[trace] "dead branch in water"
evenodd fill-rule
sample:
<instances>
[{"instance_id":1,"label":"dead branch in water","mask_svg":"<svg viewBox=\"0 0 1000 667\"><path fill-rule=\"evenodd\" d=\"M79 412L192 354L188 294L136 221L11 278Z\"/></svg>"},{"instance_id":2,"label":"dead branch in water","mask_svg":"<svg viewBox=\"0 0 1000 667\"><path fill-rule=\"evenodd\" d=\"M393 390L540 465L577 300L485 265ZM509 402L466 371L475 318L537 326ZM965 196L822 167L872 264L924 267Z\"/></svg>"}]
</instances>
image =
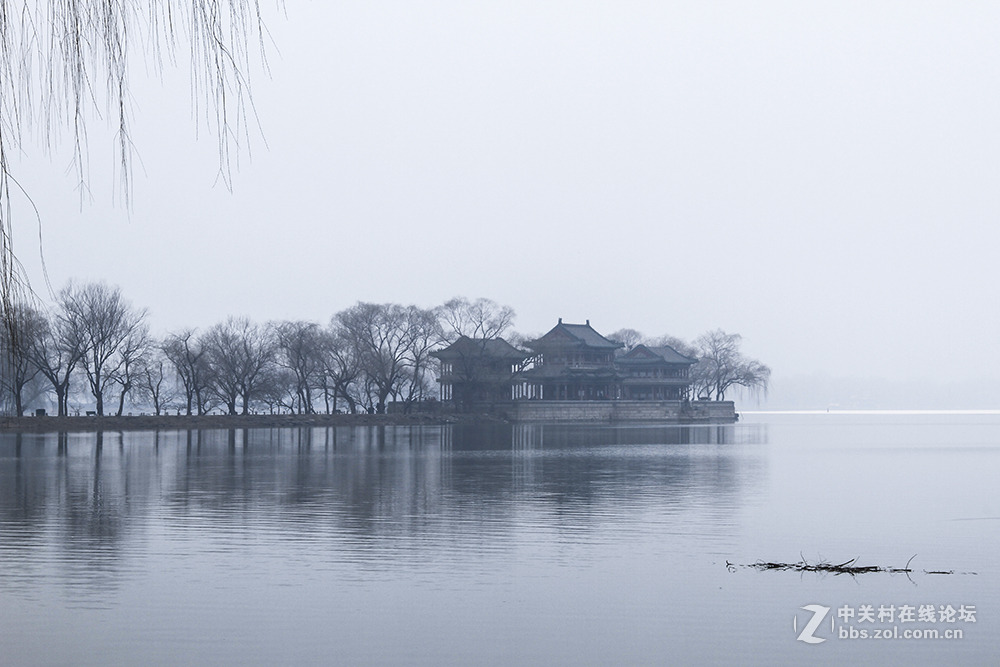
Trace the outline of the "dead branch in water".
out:
<instances>
[{"instance_id":1,"label":"dead branch in water","mask_svg":"<svg viewBox=\"0 0 1000 667\"><path fill-rule=\"evenodd\" d=\"M809 563L803 557L801 561L793 563L771 562L759 560L750 564L737 564L726 561L727 569L732 572L741 567L754 569L760 571L772 570L785 571L831 573L837 575L844 574L855 575L881 572L890 574L901 573L908 575L915 571L909 566L917 554L913 554L904 567L887 567L872 565L856 565L856 558L837 564L824 561ZM954 574L954 570L924 570L923 574ZM962 574L977 574L972 572Z\"/></svg>"}]
</instances>

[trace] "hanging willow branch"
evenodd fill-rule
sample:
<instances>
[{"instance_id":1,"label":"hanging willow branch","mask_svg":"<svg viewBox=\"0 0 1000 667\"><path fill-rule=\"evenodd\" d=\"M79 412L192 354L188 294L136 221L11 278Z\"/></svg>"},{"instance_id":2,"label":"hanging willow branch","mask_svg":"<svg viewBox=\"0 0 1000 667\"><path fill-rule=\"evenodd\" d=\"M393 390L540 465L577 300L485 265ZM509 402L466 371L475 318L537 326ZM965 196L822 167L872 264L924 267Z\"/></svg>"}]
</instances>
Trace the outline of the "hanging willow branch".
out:
<instances>
[{"instance_id":1,"label":"hanging willow branch","mask_svg":"<svg viewBox=\"0 0 1000 667\"><path fill-rule=\"evenodd\" d=\"M229 186L233 151L247 135L250 63L258 55L266 67L263 48L264 35L259 0L0 0L0 305L6 330L14 336L17 305L30 296L27 278L15 252L11 197L21 190L11 170L12 157L24 150L24 137L35 136L47 151L62 143L65 135L72 146L72 169L82 196L88 191L88 119L97 118L114 128L119 194L128 205L131 188L131 167L134 151L130 136L129 74L134 66L157 68L176 62L182 44L187 45L190 59L192 94L197 115L218 138L220 179Z\"/></svg>"}]
</instances>

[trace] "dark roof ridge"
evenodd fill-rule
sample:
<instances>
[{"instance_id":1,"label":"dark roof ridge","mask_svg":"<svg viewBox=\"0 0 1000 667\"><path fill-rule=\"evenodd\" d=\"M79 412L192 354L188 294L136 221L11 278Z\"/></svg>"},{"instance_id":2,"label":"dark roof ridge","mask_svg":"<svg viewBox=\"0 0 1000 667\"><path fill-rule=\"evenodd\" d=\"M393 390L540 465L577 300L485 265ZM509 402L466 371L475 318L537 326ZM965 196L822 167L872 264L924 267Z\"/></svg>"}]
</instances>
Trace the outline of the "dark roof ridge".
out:
<instances>
[{"instance_id":1,"label":"dark roof ridge","mask_svg":"<svg viewBox=\"0 0 1000 667\"><path fill-rule=\"evenodd\" d=\"M462 334L453 343L442 349L431 352L431 355L440 358L459 356L470 354L522 359L527 358L530 354L515 347L501 337L493 338L471 338Z\"/></svg>"},{"instance_id":2,"label":"dark roof ridge","mask_svg":"<svg viewBox=\"0 0 1000 667\"><path fill-rule=\"evenodd\" d=\"M636 345L624 355L619 358L629 362L626 358L640 348L644 349L659 357L665 361L672 363L684 363L693 364L698 362L697 358L689 357L679 352L671 346L667 345L652 346L640 343Z\"/></svg>"},{"instance_id":3,"label":"dark roof ridge","mask_svg":"<svg viewBox=\"0 0 1000 667\"><path fill-rule=\"evenodd\" d=\"M624 346L622 344L608 339L594 329L591 325L588 318L584 324L566 323L560 318L558 323L555 328L561 328L568 333L591 347L608 347L619 348Z\"/></svg>"}]
</instances>

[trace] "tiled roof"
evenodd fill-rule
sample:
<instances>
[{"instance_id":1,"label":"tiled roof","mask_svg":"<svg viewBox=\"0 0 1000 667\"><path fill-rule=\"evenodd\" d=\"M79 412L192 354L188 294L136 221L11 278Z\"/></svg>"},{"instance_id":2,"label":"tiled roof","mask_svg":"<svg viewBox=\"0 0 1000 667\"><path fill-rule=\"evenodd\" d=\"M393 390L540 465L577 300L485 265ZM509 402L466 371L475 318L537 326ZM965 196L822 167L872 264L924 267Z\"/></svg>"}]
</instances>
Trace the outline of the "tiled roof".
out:
<instances>
[{"instance_id":1,"label":"tiled roof","mask_svg":"<svg viewBox=\"0 0 1000 667\"><path fill-rule=\"evenodd\" d=\"M567 324L560 321L555 327L539 339L528 343L529 348L539 341L548 342L550 335L554 339L560 332L575 340L577 344L592 348L616 349L622 347L622 344L609 340L600 334L590 326L589 321L585 324Z\"/></svg>"},{"instance_id":2,"label":"tiled roof","mask_svg":"<svg viewBox=\"0 0 1000 667\"><path fill-rule=\"evenodd\" d=\"M621 344L607 339L600 334L588 324L563 324L562 327L578 338L590 347L597 347L616 348L621 347Z\"/></svg>"},{"instance_id":3,"label":"tiled roof","mask_svg":"<svg viewBox=\"0 0 1000 667\"><path fill-rule=\"evenodd\" d=\"M531 355L514 347L502 338L492 339L473 339L465 336L461 337L444 349L433 352L432 356L443 359L449 359L479 356L517 360L522 360Z\"/></svg>"},{"instance_id":4,"label":"tiled roof","mask_svg":"<svg viewBox=\"0 0 1000 667\"><path fill-rule=\"evenodd\" d=\"M653 347L640 344L625 354L616 359L616 363L627 364L651 364L667 362L673 364L692 364L697 363L697 359L682 355L670 346L661 346Z\"/></svg>"}]
</instances>

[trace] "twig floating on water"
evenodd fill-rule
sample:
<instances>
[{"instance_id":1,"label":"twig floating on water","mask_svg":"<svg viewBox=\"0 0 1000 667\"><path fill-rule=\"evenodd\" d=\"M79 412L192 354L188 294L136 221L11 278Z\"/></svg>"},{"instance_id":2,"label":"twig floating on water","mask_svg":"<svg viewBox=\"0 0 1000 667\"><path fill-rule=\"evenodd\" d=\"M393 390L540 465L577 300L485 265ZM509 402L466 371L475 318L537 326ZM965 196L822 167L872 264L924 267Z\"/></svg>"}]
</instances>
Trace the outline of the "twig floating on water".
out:
<instances>
[{"instance_id":1,"label":"twig floating on water","mask_svg":"<svg viewBox=\"0 0 1000 667\"><path fill-rule=\"evenodd\" d=\"M761 571L769 570L831 573L837 575L844 574L855 575L881 572L890 574L899 573L909 574L915 571L910 568L910 564L916 556L916 554L909 559L904 567L888 567L872 565L856 565L857 558L853 558L842 563L834 564L824 561L810 563L803 558L801 561L793 563L773 562L759 560L750 564L737 564L726 561L726 566L731 572L735 572L737 568L749 568ZM945 575L954 574L954 570L923 570L924 574L932 574ZM968 572L962 574L977 574L974 572Z\"/></svg>"}]
</instances>

